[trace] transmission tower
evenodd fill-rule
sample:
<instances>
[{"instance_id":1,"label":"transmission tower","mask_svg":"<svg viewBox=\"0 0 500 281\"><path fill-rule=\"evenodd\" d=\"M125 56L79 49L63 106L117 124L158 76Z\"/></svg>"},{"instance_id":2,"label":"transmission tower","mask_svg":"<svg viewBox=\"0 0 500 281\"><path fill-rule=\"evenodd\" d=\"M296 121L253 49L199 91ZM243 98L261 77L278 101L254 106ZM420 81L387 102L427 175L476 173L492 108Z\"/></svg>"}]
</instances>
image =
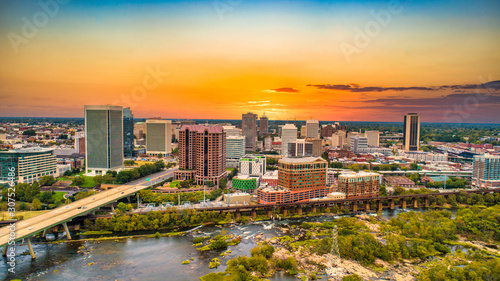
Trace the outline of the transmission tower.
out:
<instances>
[{"instance_id":1,"label":"transmission tower","mask_svg":"<svg viewBox=\"0 0 500 281\"><path fill-rule=\"evenodd\" d=\"M332 241L332 243L331 254L337 256L339 259L340 257L340 256L338 244L338 233L337 226L336 224L333 230Z\"/></svg>"}]
</instances>

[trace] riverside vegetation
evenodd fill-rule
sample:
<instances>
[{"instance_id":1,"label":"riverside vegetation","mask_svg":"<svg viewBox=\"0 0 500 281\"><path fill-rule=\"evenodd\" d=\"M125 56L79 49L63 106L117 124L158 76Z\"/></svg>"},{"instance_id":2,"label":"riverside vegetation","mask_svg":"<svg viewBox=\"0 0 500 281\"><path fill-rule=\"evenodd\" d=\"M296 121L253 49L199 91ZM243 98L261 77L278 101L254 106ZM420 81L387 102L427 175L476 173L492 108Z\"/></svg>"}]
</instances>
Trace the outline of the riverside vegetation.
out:
<instances>
[{"instance_id":1,"label":"riverside vegetation","mask_svg":"<svg viewBox=\"0 0 500 281\"><path fill-rule=\"evenodd\" d=\"M283 236L266 239L253 250L250 257L240 256L228 261L226 271L218 273L211 273L201 278L203 280L259 280L271 276L277 271L283 271L312 280L325 270L331 257L332 229L337 226L340 257L344 266L348 268L346 274L346 280L356 280L356 276L347 273L356 273L365 278L382 276L397 280L396 276L425 281L430 280L497 280L500 275L500 199L498 194L493 195L469 194L464 193L446 199L443 205L455 205L458 209L454 215L446 209L436 209L421 213L412 211L398 214L396 218L388 220L366 216L362 217L343 217L325 222L305 222L298 226L292 226L284 230ZM164 213L152 212L141 215L117 215L109 219L101 218L94 222L86 221L85 228L94 231L100 230L117 232L143 230L169 229L183 227L191 227L206 223L224 224L230 222L243 223L250 219L244 216L234 221L233 213L197 212L190 210L175 210L171 209ZM227 249L227 242L236 242L235 238L221 234L213 238L197 236L192 243L201 250ZM334 210L322 209L321 212L338 211ZM467 207L466 203L478 203ZM213 268L218 266L215 260ZM442 198L435 198L436 203Z\"/></svg>"}]
</instances>

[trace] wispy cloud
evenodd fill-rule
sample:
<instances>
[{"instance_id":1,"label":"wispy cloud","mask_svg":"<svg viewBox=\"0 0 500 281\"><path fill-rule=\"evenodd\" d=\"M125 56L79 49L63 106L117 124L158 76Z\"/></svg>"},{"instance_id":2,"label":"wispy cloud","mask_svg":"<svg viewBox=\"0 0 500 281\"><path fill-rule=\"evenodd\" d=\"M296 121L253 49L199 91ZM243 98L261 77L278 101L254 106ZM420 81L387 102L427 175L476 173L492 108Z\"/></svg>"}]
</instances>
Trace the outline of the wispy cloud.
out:
<instances>
[{"instance_id":1,"label":"wispy cloud","mask_svg":"<svg viewBox=\"0 0 500 281\"><path fill-rule=\"evenodd\" d=\"M264 90L264 92L271 93L297 93L301 91L290 87L282 87L284 88L268 89Z\"/></svg>"},{"instance_id":2,"label":"wispy cloud","mask_svg":"<svg viewBox=\"0 0 500 281\"><path fill-rule=\"evenodd\" d=\"M350 83L352 84L308 84L307 87L314 87L318 89L335 90L355 92L376 92L395 91L397 92L413 90L420 91L436 91L449 89L458 90L485 89L493 89L497 90L500 89L500 80L498 81L494 81L482 84L474 84L452 85L445 85L429 87L418 86L402 87L382 87L374 86L362 87L358 84Z\"/></svg>"}]
</instances>

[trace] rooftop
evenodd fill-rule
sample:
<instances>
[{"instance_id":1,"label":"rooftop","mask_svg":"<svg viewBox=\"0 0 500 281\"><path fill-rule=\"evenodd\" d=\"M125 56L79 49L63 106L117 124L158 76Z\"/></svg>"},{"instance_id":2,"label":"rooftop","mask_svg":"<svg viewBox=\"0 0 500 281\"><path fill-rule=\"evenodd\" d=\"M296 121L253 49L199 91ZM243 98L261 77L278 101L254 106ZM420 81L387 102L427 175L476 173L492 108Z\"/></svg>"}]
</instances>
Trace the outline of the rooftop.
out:
<instances>
[{"instance_id":1,"label":"rooftop","mask_svg":"<svg viewBox=\"0 0 500 281\"><path fill-rule=\"evenodd\" d=\"M32 147L30 148L14 149L6 151L0 151L0 153L30 153L43 152L47 152L52 151L55 149L53 148L48 148L36 147Z\"/></svg>"},{"instance_id":2,"label":"rooftop","mask_svg":"<svg viewBox=\"0 0 500 281\"><path fill-rule=\"evenodd\" d=\"M196 125L183 125L180 130L183 131L188 129L191 131L195 131L201 133L202 133L206 130L208 130L208 133L222 133L223 131L223 127L221 126L214 126Z\"/></svg>"},{"instance_id":3,"label":"rooftop","mask_svg":"<svg viewBox=\"0 0 500 281\"><path fill-rule=\"evenodd\" d=\"M293 163L304 163L318 161L325 162L327 161L319 157L300 157L294 158L290 157L286 157L279 160L280 162Z\"/></svg>"}]
</instances>

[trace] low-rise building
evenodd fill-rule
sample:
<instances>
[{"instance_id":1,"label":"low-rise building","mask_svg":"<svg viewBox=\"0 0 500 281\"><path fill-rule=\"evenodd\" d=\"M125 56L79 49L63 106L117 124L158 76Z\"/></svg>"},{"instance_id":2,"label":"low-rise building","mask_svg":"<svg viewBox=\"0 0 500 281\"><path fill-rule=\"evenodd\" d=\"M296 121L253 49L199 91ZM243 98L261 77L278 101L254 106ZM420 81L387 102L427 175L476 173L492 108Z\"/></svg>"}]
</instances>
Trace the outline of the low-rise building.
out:
<instances>
[{"instance_id":1,"label":"low-rise building","mask_svg":"<svg viewBox=\"0 0 500 281\"><path fill-rule=\"evenodd\" d=\"M384 176L383 179L384 184L385 184L388 186L399 186L407 188L411 188L415 187L415 182L404 176Z\"/></svg>"},{"instance_id":2,"label":"low-rise building","mask_svg":"<svg viewBox=\"0 0 500 281\"><path fill-rule=\"evenodd\" d=\"M235 189L248 192L248 191L252 191L257 189L260 185L260 176L252 175L238 175L232 179L232 187Z\"/></svg>"}]
</instances>

